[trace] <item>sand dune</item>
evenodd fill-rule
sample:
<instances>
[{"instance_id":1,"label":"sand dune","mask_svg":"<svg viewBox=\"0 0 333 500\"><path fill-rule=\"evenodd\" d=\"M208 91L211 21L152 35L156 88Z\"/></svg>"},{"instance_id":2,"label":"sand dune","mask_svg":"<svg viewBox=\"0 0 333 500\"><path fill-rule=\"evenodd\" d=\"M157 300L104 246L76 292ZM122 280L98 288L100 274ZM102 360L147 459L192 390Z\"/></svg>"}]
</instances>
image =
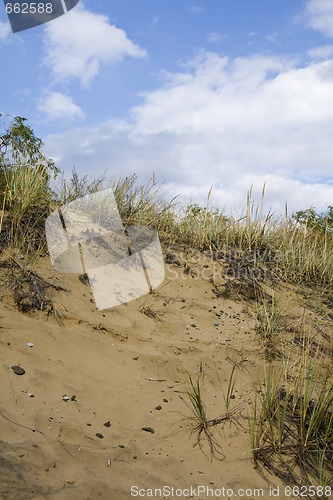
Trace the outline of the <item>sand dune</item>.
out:
<instances>
[{"instance_id":1,"label":"sand dune","mask_svg":"<svg viewBox=\"0 0 333 500\"><path fill-rule=\"evenodd\" d=\"M0 304L0 444L0 498L22 500L46 498L92 500L99 498L122 500L134 498L139 488L147 490L165 486L181 489L202 486L216 490L223 488L263 489L262 498L269 498L269 485L283 486L280 480L266 473L266 479L259 474L251 461L251 451L247 420L252 408L253 388L262 375L264 356L247 303L242 297L233 296L226 298L215 293L210 279L214 273L215 285L223 287L225 281L222 262L214 262L207 256L202 255L192 260L190 274L174 263L166 265L166 279L156 292L110 310L97 312L89 285L82 283L77 275L60 274L53 270L47 257L38 263L37 272L47 280L63 287L66 291L53 291L53 301L58 315L38 311L23 313L18 311L6 289ZM218 445L215 458L211 456L208 443L202 438L202 450L198 445L192 411L186 393L186 372L196 379L201 364L205 374L202 396L210 419L226 413L224 398L232 369L236 362L236 380L231 401L233 416L211 429ZM200 492L196 498L229 498ZM25 375L16 375L12 368L15 364L25 369ZM144 498L153 497L146 491ZM167 494L160 498L173 498Z\"/></svg>"}]
</instances>

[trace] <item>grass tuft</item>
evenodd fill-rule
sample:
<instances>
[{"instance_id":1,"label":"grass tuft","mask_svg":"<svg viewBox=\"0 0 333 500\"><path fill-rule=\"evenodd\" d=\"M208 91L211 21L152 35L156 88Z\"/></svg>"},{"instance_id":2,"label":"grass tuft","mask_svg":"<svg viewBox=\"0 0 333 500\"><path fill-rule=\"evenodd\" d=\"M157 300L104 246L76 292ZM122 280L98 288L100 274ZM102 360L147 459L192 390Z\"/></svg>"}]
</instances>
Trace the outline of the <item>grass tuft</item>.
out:
<instances>
[{"instance_id":1,"label":"grass tuft","mask_svg":"<svg viewBox=\"0 0 333 500\"><path fill-rule=\"evenodd\" d=\"M309 361L309 357L302 355L293 375L283 380L271 366L264 376L264 389L257 394L253 403L253 412L249 422L253 459L258 467L262 466L279 477L287 484L300 486L305 485L319 485L324 487L330 484L333 474L333 377L330 370L320 371L321 358Z\"/></svg>"}]
</instances>

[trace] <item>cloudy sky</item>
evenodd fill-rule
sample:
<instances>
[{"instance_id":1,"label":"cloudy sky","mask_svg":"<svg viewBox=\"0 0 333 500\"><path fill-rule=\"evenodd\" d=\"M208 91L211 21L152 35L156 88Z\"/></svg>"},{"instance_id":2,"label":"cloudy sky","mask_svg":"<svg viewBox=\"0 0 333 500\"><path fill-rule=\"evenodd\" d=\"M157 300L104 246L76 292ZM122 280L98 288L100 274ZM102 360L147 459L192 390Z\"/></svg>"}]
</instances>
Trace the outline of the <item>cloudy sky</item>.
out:
<instances>
[{"instance_id":1,"label":"cloudy sky","mask_svg":"<svg viewBox=\"0 0 333 500\"><path fill-rule=\"evenodd\" d=\"M312 206L321 211L333 203L333 0L142 0L81 0L75 8L63 16L42 26L13 34L8 23L4 6L0 3L0 112L26 117L37 135L44 140L47 154L55 159L60 168L69 173L74 166L80 172L93 176L107 170L109 176L137 174L139 180L146 182L153 174L170 195L180 194L180 200L205 204L208 191L212 186L212 203L229 211L241 210L245 204L247 191L252 186L259 199L262 187L266 181L266 208L282 214L287 201L290 212Z\"/></svg>"}]
</instances>

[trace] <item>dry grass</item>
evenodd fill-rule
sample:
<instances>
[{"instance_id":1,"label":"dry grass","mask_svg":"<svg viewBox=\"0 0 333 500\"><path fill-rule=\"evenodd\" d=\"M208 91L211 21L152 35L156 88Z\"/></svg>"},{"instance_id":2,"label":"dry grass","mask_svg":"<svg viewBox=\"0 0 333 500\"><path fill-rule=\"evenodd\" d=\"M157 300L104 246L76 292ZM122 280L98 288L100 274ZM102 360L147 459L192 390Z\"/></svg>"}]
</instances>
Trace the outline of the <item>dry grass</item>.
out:
<instances>
[{"instance_id":1,"label":"dry grass","mask_svg":"<svg viewBox=\"0 0 333 500\"><path fill-rule=\"evenodd\" d=\"M14 254L23 253L27 256L34 256L39 253L46 250L45 243L46 243L44 225L45 219L49 213L52 197L52 193L48 185L48 177L44 167L40 167L33 168L23 165L18 165L14 166L2 166L0 170L0 201L2 208L0 224L0 229L1 235L0 240L2 249L9 248Z\"/></svg>"},{"instance_id":2,"label":"dry grass","mask_svg":"<svg viewBox=\"0 0 333 500\"><path fill-rule=\"evenodd\" d=\"M255 394L252 413L249 418L249 427L253 459L259 470L264 468L282 479L286 484L299 486L306 485L319 486L323 488L323 494L317 496L325 499L325 487L330 485L333 477L333 377L331 367L331 354L315 341L303 323L302 341L297 346L293 353L285 354L283 363L274 364L270 363L266 366L263 380Z\"/></svg>"},{"instance_id":3,"label":"dry grass","mask_svg":"<svg viewBox=\"0 0 333 500\"><path fill-rule=\"evenodd\" d=\"M277 218L270 214L263 216L264 188L261 201L256 208L252 198L252 190L249 191L245 215L236 219L229 216L210 206L210 192L208 193L206 206L190 205L185 210L179 209L175 199L167 200L161 186L156 184L153 178L147 185L138 185L135 175L107 182L104 176L90 181L87 176L81 177L74 170L70 179L62 179L56 193L50 190L45 170L23 166L1 168L0 177L1 192L0 201L2 209L0 220L2 246L11 246L18 250L24 248L27 253L36 253L39 241L44 246L43 225L45 218L51 210L77 198L112 185L118 207L125 226L136 225L156 228L164 245L179 245L188 250L208 251L234 267L236 262L240 271L244 270L262 280L272 279L297 284L317 284L321 286L333 286L333 237L330 231L320 231L294 222L289 218Z\"/></svg>"}]
</instances>

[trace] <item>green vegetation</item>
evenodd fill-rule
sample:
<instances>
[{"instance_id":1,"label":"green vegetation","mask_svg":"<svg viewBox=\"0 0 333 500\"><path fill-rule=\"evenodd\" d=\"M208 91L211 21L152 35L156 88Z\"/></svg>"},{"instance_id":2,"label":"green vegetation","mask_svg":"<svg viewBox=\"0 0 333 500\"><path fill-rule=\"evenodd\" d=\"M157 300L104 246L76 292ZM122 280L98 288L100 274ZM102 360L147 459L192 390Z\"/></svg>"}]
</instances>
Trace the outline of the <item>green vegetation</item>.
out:
<instances>
[{"instance_id":1,"label":"green vegetation","mask_svg":"<svg viewBox=\"0 0 333 500\"><path fill-rule=\"evenodd\" d=\"M306 228L310 228L316 231L323 233L327 232L333 234L333 206L328 206L328 211L318 214L313 207L304 211L299 211L295 213L292 217L296 222L300 223L306 227Z\"/></svg>"},{"instance_id":2,"label":"green vegetation","mask_svg":"<svg viewBox=\"0 0 333 500\"><path fill-rule=\"evenodd\" d=\"M333 475L333 380L331 369L320 370L319 367L323 360L318 352L314 360L310 355L309 350L305 349L299 356L297 364L292 368L288 367L288 377L284 378L278 375L271 366L265 376L264 385L264 391L259 393L260 402L255 401L253 408L253 414L249 422L254 463L265 467L279 477L286 483L300 486L313 484L323 486L330 485Z\"/></svg>"},{"instance_id":3,"label":"green vegetation","mask_svg":"<svg viewBox=\"0 0 333 500\"><path fill-rule=\"evenodd\" d=\"M235 384L235 373L236 365L233 366L229 379L226 394L222 392L225 405L225 412L217 418L208 418L206 407L202 396L205 373L201 362L197 370L197 374L195 379L187 369L186 374L186 378L185 382L186 388L183 393L187 396L187 400L180 396L191 412L190 420L193 426L191 431L197 435L197 443L202 451L205 453L204 448L204 443L208 443L209 452L209 456L212 461L215 458L222 460L225 458L221 445L215 437L213 433L214 428L227 422L232 422L237 425L234 415L239 410L239 405L231 406L231 401L233 396L233 392Z\"/></svg>"},{"instance_id":4,"label":"green vegetation","mask_svg":"<svg viewBox=\"0 0 333 500\"><path fill-rule=\"evenodd\" d=\"M50 176L56 177L58 170L52 160L46 158L42 152L43 141L35 136L31 128L25 124L25 118L17 117L12 120L8 126L4 125L4 131L0 136L0 205L1 209L0 226L0 245L2 249L9 248L17 253L24 252L31 255L38 253L45 244L44 231L44 221L50 210L53 194L49 186Z\"/></svg>"},{"instance_id":5,"label":"green vegetation","mask_svg":"<svg viewBox=\"0 0 333 500\"><path fill-rule=\"evenodd\" d=\"M8 125L7 122L9 117L6 118L0 114L0 118L3 117L3 126L4 130L0 137L0 160L1 166L5 165L15 167L18 165L24 165L34 168L38 166L46 171L48 175L52 174L55 176L60 173L52 160L45 157L42 152L43 144L42 140L36 136L31 128L25 123L26 119L18 116L12 119Z\"/></svg>"}]
</instances>

